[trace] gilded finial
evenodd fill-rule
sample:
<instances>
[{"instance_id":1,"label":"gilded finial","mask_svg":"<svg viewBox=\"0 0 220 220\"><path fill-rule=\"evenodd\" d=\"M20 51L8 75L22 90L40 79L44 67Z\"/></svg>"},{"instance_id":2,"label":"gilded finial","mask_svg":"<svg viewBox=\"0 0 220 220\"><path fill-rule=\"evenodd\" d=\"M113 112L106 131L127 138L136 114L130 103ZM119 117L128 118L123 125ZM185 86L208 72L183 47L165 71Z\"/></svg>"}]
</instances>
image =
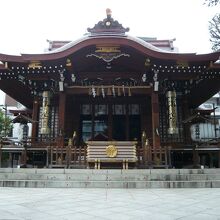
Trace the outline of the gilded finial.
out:
<instances>
[{"instance_id":1,"label":"gilded finial","mask_svg":"<svg viewBox=\"0 0 220 220\"><path fill-rule=\"evenodd\" d=\"M111 9L107 8L106 11L106 13L107 17L111 17L112 13Z\"/></svg>"},{"instance_id":2,"label":"gilded finial","mask_svg":"<svg viewBox=\"0 0 220 220\"><path fill-rule=\"evenodd\" d=\"M73 145L72 140L70 137L68 141L68 146L72 146Z\"/></svg>"},{"instance_id":3,"label":"gilded finial","mask_svg":"<svg viewBox=\"0 0 220 220\"><path fill-rule=\"evenodd\" d=\"M73 140L76 136L76 131L74 131L73 134Z\"/></svg>"},{"instance_id":4,"label":"gilded finial","mask_svg":"<svg viewBox=\"0 0 220 220\"><path fill-rule=\"evenodd\" d=\"M69 59L66 60L66 65L67 67L71 67L72 65L71 60Z\"/></svg>"}]
</instances>

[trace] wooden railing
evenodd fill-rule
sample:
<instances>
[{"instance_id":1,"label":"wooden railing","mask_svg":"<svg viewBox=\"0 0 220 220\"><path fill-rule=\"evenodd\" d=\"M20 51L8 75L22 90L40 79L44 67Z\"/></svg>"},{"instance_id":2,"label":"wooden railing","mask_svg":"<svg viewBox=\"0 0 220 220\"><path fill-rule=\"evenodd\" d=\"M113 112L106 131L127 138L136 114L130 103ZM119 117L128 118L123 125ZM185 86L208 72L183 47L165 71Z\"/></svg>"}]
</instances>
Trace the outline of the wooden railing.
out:
<instances>
[{"instance_id":1,"label":"wooden railing","mask_svg":"<svg viewBox=\"0 0 220 220\"><path fill-rule=\"evenodd\" d=\"M155 148L151 146L141 146L143 147L138 147L137 149L138 167L141 168L167 168L171 167L171 160L170 151L170 147L157 147Z\"/></svg>"},{"instance_id":2,"label":"wooden railing","mask_svg":"<svg viewBox=\"0 0 220 220\"><path fill-rule=\"evenodd\" d=\"M28 138L28 139L17 142L14 140L10 141L1 139L0 150L0 162L1 160L1 156L3 151L5 147L10 148L20 148L21 156L21 163L26 165L27 159L27 153L33 151L46 151L47 155L46 162L46 167L50 167L79 168L83 168L88 167L87 154L87 145L77 145L72 143L74 142L68 143L67 139L64 146L60 146L58 140L53 138L38 139L34 139ZM136 168L142 168L165 167L163 168L171 167L170 160L171 162L170 155L170 149L167 147L158 147L156 148L152 147L151 143L148 145L142 145L139 142L136 146L136 151L137 159Z\"/></svg>"},{"instance_id":3,"label":"wooden railing","mask_svg":"<svg viewBox=\"0 0 220 220\"><path fill-rule=\"evenodd\" d=\"M87 164L86 157L86 146L68 146L64 147L52 146L49 148L48 155L48 159L49 167L58 167L69 168L80 167L85 168Z\"/></svg>"}]
</instances>

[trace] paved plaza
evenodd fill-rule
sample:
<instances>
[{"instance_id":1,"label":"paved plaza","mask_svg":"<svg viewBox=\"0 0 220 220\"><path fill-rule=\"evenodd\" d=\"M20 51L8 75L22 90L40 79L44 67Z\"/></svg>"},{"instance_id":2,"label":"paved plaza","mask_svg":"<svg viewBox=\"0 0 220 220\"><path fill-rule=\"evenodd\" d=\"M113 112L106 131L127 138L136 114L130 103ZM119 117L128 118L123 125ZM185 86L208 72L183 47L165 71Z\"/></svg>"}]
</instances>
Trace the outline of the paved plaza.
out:
<instances>
[{"instance_id":1,"label":"paved plaza","mask_svg":"<svg viewBox=\"0 0 220 220\"><path fill-rule=\"evenodd\" d=\"M186 219L211 220L220 219L220 189L83 189L39 188L0 188L0 220L39 220L90 219L117 219L121 220L126 219L150 219L154 220L161 219Z\"/></svg>"}]
</instances>

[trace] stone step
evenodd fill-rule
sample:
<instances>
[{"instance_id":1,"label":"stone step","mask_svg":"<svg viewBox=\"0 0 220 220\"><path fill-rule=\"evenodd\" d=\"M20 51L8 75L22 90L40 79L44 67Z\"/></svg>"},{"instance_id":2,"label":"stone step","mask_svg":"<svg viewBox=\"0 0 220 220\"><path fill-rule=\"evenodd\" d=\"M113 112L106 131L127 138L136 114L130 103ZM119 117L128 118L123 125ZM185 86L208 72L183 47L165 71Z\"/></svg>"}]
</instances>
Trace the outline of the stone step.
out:
<instances>
[{"instance_id":1,"label":"stone step","mask_svg":"<svg viewBox=\"0 0 220 220\"><path fill-rule=\"evenodd\" d=\"M135 169L129 170L108 170L78 169L23 169L5 168L7 169L0 168L0 186L5 187L71 187L75 188L79 187L86 188L199 188L203 187L208 188L220 187L220 169L186 169L182 170L178 169L151 169L139 170Z\"/></svg>"},{"instance_id":2,"label":"stone step","mask_svg":"<svg viewBox=\"0 0 220 220\"><path fill-rule=\"evenodd\" d=\"M78 174L76 173L85 174L93 174L93 175L97 173L100 174L109 174L113 173L116 174L135 174L133 173L140 174L164 174L162 175L171 174L219 174L220 176L220 168L210 169L131 169L127 170L113 169L103 169L99 170L91 169L47 169L27 168L0 168L0 173L23 173L44 174Z\"/></svg>"},{"instance_id":3,"label":"stone step","mask_svg":"<svg viewBox=\"0 0 220 220\"><path fill-rule=\"evenodd\" d=\"M44 173L46 174L30 173L0 173L0 180L38 180L71 181L125 181L189 181L212 180L220 180L220 174L132 174L130 173L126 174L117 173L105 174L89 174L81 173L83 174L78 173L74 174L52 174Z\"/></svg>"},{"instance_id":4,"label":"stone step","mask_svg":"<svg viewBox=\"0 0 220 220\"><path fill-rule=\"evenodd\" d=\"M220 180L208 181L68 181L36 180L0 180L0 187L19 187L42 188L107 188L135 188L139 189L148 188L219 188L220 186Z\"/></svg>"}]
</instances>

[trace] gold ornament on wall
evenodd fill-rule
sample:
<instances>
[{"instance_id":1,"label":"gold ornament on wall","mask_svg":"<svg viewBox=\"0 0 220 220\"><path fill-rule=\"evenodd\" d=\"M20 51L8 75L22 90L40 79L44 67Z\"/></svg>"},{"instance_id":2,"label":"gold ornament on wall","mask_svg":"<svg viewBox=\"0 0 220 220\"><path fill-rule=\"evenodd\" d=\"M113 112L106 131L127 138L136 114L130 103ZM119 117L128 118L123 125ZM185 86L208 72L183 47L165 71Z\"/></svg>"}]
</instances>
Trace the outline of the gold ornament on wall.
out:
<instances>
[{"instance_id":1,"label":"gold ornament on wall","mask_svg":"<svg viewBox=\"0 0 220 220\"><path fill-rule=\"evenodd\" d=\"M42 65L40 61L31 61L31 62L28 66L28 68L32 68L33 69L38 68L38 69L42 68Z\"/></svg>"},{"instance_id":2,"label":"gold ornament on wall","mask_svg":"<svg viewBox=\"0 0 220 220\"><path fill-rule=\"evenodd\" d=\"M177 111L176 96L176 92L174 91L168 91L166 95L167 96L168 110L168 120L169 118L168 122L169 124L168 133L171 134L176 134L178 133L177 124Z\"/></svg>"},{"instance_id":3,"label":"gold ornament on wall","mask_svg":"<svg viewBox=\"0 0 220 220\"><path fill-rule=\"evenodd\" d=\"M43 97L42 108L41 125L41 134L45 134L46 135L50 133L49 122L49 114L50 108L49 110L50 102L50 92L48 91L44 91L42 95Z\"/></svg>"}]
</instances>

